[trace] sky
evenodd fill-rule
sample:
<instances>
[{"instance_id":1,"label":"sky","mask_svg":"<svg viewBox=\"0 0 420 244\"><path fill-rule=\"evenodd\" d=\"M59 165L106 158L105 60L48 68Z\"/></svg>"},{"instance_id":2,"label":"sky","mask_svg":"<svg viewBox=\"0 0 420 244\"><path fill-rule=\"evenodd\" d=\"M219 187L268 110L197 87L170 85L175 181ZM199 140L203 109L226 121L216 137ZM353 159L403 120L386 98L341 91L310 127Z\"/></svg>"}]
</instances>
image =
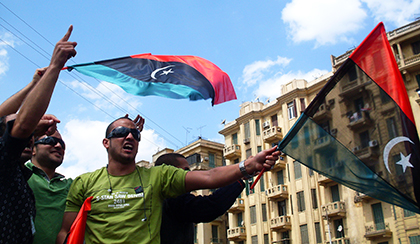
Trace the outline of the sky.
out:
<instances>
[{"instance_id":1,"label":"sky","mask_svg":"<svg viewBox=\"0 0 420 244\"><path fill-rule=\"evenodd\" d=\"M54 91L47 113L56 115L62 122L57 126L66 144L64 163L56 170L68 177L73 178L83 173L92 171L107 165L107 155L102 143L107 125L116 118L129 114L132 119L139 113L147 120L136 160L151 161L153 154L165 148L179 149L200 137L221 143L225 140L218 132L223 128L222 121L233 122L239 115L240 104L249 101L260 101L265 103L281 95L281 86L295 79L304 79L309 82L331 71L331 55L338 56L356 47L379 22L383 22L388 32L411 22L420 17L420 0L313 0L221 1L142 1L40 1L0 0L0 103L28 84L37 68L48 66L50 57L55 44L66 32L70 25L74 26L70 41L77 41L77 55L66 63L70 65L145 53L160 55L195 55L211 61L228 74L235 89L238 99L211 107L211 100L194 101L170 99L154 96L141 97L128 94L115 85L88 77L76 72L62 71Z\"/></svg>"}]
</instances>

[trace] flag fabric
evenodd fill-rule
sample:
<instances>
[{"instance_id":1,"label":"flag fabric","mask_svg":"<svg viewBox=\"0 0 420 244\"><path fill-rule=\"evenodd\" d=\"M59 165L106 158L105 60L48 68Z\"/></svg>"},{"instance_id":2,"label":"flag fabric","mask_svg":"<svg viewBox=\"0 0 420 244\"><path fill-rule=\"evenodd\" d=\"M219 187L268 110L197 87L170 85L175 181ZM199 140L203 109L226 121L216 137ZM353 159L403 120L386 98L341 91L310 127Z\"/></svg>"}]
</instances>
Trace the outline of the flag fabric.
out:
<instances>
[{"instance_id":1,"label":"flag fabric","mask_svg":"<svg viewBox=\"0 0 420 244\"><path fill-rule=\"evenodd\" d=\"M86 225L87 215L88 213L91 209L91 201L93 197L91 196L86 199L83 204L77 216L70 229L70 231L66 239L65 243L68 244L83 244L84 242L84 238Z\"/></svg>"},{"instance_id":2,"label":"flag fabric","mask_svg":"<svg viewBox=\"0 0 420 244\"><path fill-rule=\"evenodd\" d=\"M188 98L191 100L212 99L212 105L218 104L235 99L236 95L232 84L228 75L213 63L205 59L195 56L181 56L140 54L125 57L89 63L73 65L67 67L70 71L74 69L83 74L102 80L113 83L121 87L127 92L136 95L144 96L153 95L177 99Z\"/></svg>"},{"instance_id":3,"label":"flag fabric","mask_svg":"<svg viewBox=\"0 0 420 244\"><path fill-rule=\"evenodd\" d=\"M413 115L404 83L387 38L383 23L380 23L352 53L329 80L302 114L289 132L279 144L278 149L310 168L340 184L379 200L393 204L414 212L419 213L420 195L419 191L420 167L420 145Z\"/></svg>"}]
</instances>

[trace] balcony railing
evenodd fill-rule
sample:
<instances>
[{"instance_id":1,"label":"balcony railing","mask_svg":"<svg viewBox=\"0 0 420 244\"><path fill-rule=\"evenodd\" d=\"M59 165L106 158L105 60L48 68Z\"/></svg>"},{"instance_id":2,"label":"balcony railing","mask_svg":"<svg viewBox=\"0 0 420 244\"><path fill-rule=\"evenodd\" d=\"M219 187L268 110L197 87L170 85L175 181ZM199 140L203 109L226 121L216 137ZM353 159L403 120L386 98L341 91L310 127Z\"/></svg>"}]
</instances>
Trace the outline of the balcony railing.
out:
<instances>
[{"instance_id":1,"label":"balcony railing","mask_svg":"<svg viewBox=\"0 0 420 244\"><path fill-rule=\"evenodd\" d=\"M291 229L291 223L290 216L281 216L273 218L270 220L271 226L270 228L273 230L282 230L286 231Z\"/></svg>"},{"instance_id":2,"label":"balcony railing","mask_svg":"<svg viewBox=\"0 0 420 244\"><path fill-rule=\"evenodd\" d=\"M263 131L263 138L264 142L268 143L273 142L280 141L283 137L283 136L282 132L281 127L277 126L273 126Z\"/></svg>"},{"instance_id":3,"label":"balcony railing","mask_svg":"<svg viewBox=\"0 0 420 244\"><path fill-rule=\"evenodd\" d=\"M322 216L326 219L335 219L345 217L346 213L345 201L337 201L335 202L330 203L321 206L322 210Z\"/></svg>"},{"instance_id":4,"label":"balcony railing","mask_svg":"<svg viewBox=\"0 0 420 244\"><path fill-rule=\"evenodd\" d=\"M389 227L389 224L387 223L380 223L382 224L378 224L366 226L365 227L366 232L365 237L369 240L370 240L378 238L388 238L392 237L392 232Z\"/></svg>"},{"instance_id":5,"label":"balcony railing","mask_svg":"<svg viewBox=\"0 0 420 244\"><path fill-rule=\"evenodd\" d=\"M237 144L232 144L234 145L226 146L225 147L223 151L224 155L224 157L228 159L237 158L241 156L241 146Z\"/></svg>"},{"instance_id":6,"label":"balcony railing","mask_svg":"<svg viewBox=\"0 0 420 244\"><path fill-rule=\"evenodd\" d=\"M228 235L228 239L231 241L236 241L245 240L246 238L246 232L245 227L234 227L236 228L232 228L228 229L227 233Z\"/></svg>"},{"instance_id":7,"label":"balcony railing","mask_svg":"<svg viewBox=\"0 0 420 244\"><path fill-rule=\"evenodd\" d=\"M372 124L372 120L371 120L368 112L360 111L358 111L349 116L349 122L348 127L353 130L360 129L358 128L369 126Z\"/></svg>"},{"instance_id":8,"label":"balcony railing","mask_svg":"<svg viewBox=\"0 0 420 244\"><path fill-rule=\"evenodd\" d=\"M321 104L318 111L314 114L313 119L314 121L318 122L323 121L330 120L332 116L330 109L330 106L329 106L324 103L325 104Z\"/></svg>"},{"instance_id":9,"label":"balcony railing","mask_svg":"<svg viewBox=\"0 0 420 244\"><path fill-rule=\"evenodd\" d=\"M330 135L326 135L318 138L314 140L314 151L318 152L320 151L327 150L331 150L331 147L329 146L333 146L337 144L333 143L332 142L332 138Z\"/></svg>"},{"instance_id":10,"label":"balcony railing","mask_svg":"<svg viewBox=\"0 0 420 244\"><path fill-rule=\"evenodd\" d=\"M275 200L282 199L287 199L288 197L288 190L287 185L279 185L272 187L265 190L267 196L270 200L277 199Z\"/></svg>"},{"instance_id":11,"label":"balcony railing","mask_svg":"<svg viewBox=\"0 0 420 244\"><path fill-rule=\"evenodd\" d=\"M228 208L228 212L233 213L243 212L245 208L244 201L245 200L241 198L237 198L233 204L229 210Z\"/></svg>"},{"instance_id":12,"label":"balcony railing","mask_svg":"<svg viewBox=\"0 0 420 244\"><path fill-rule=\"evenodd\" d=\"M331 179L323 175L319 174L318 177L318 184L320 184L320 185L325 187L330 185L331 184L335 182Z\"/></svg>"},{"instance_id":13,"label":"balcony railing","mask_svg":"<svg viewBox=\"0 0 420 244\"><path fill-rule=\"evenodd\" d=\"M350 238L346 237L342 237L340 238L333 238L331 241L331 244L350 244ZM325 244L330 244L330 242L328 239L327 241L326 239Z\"/></svg>"}]
</instances>

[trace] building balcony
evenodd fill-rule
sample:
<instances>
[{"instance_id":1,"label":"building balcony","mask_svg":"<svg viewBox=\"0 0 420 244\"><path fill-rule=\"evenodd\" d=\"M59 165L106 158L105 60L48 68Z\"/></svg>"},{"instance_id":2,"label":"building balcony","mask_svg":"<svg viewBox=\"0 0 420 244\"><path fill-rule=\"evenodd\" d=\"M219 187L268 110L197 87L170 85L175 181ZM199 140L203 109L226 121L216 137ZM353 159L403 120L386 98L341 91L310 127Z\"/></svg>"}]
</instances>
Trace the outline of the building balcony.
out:
<instances>
[{"instance_id":1,"label":"building balcony","mask_svg":"<svg viewBox=\"0 0 420 244\"><path fill-rule=\"evenodd\" d=\"M332 238L331 243L330 242L329 240L326 240L325 243L326 244L350 244L350 238L346 237L342 237L340 238Z\"/></svg>"},{"instance_id":2,"label":"building balcony","mask_svg":"<svg viewBox=\"0 0 420 244\"><path fill-rule=\"evenodd\" d=\"M284 238L282 239L278 240L274 240L273 239L272 244L290 244L291 242L290 238Z\"/></svg>"},{"instance_id":3,"label":"building balcony","mask_svg":"<svg viewBox=\"0 0 420 244\"><path fill-rule=\"evenodd\" d=\"M373 198L366 194L359 192L357 192L354 198L354 201L355 203L360 202L369 202L372 198L373 200Z\"/></svg>"},{"instance_id":4,"label":"building balcony","mask_svg":"<svg viewBox=\"0 0 420 244\"><path fill-rule=\"evenodd\" d=\"M322 152L326 150L331 150L331 146L335 146L336 145L333 141L331 136L329 135L325 135L327 136L320 137L314 140L314 151L320 153L318 152Z\"/></svg>"},{"instance_id":5,"label":"building balcony","mask_svg":"<svg viewBox=\"0 0 420 244\"><path fill-rule=\"evenodd\" d=\"M324 103L319 106L319 110L314 114L313 119L316 122L320 122L324 121L331 120L332 116L330 109L330 106L329 106Z\"/></svg>"},{"instance_id":6,"label":"building balcony","mask_svg":"<svg viewBox=\"0 0 420 244\"><path fill-rule=\"evenodd\" d=\"M359 146L354 147L353 149L353 153L363 162L367 165L369 165L373 163L375 163L379 156L379 152L376 141L370 141L372 142L376 142L375 146L371 146L363 148L362 148Z\"/></svg>"},{"instance_id":7,"label":"building balcony","mask_svg":"<svg viewBox=\"0 0 420 244\"><path fill-rule=\"evenodd\" d=\"M271 200L280 200L287 199L288 197L288 189L286 185L279 185L272 187L265 190L267 197Z\"/></svg>"},{"instance_id":8,"label":"building balcony","mask_svg":"<svg viewBox=\"0 0 420 244\"><path fill-rule=\"evenodd\" d=\"M264 130L263 133L263 139L265 143L268 143L277 142L281 140L282 140L283 136L281 127L277 126L273 126L269 128Z\"/></svg>"},{"instance_id":9,"label":"building balcony","mask_svg":"<svg viewBox=\"0 0 420 244\"><path fill-rule=\"evenodd\" d=\"M291 230L291 221L290 216L281 216L273 218L269 221L271 221L271 226L269 227L273 230L275 230L286 231Z\"/></svg>"},{"instance_id":10,"label":"building balcony","mask_svg":"<svg viewBox=\"0 0 420 244\"><path fill-rule=\"evenodd\" d=\"M320 184L322 186L326 187L336 182L333 181L333 180L323 175L319 174L318 175L318 184Z\"/></svg>"},{"instance_id":11,"label":"building balcony","mask_svg":"<svg viewBox=\"0 0 420 244\"><path fill-rule=\"evenodd\" d=\"M357 130L361 128L367 128L365 127L370 126L373 124L368 112L362 111L364 112L361 111L357 112L356 112L349 116L349 123L347 126L352 130Z\"/></svg>"},{"instance_id":12,"label":"building balcony","mask_svg":"<svg viewBox=\"0 0 420 244\"><path fill-rule=\"evenodd\" d=\"M237 198L233 204L229 210L228 208L228 212L231 213L236 213L243 212L245 208L244 199L240 198Z\"/></svg>"},{"instance_id":13,"label":"building balcony","mask_svg":"<svg viewBox=\"0 0 420 244\"><path fill-rule=\"evenodd\" d=\"M375 225L365 226L365 228L366 232L364 237L369 240L372 240L378 238L391 238L392 236L392 232L389 227L389 224L386 223L385 225L385 223L380 225Z\"/></svg>"},{"instance_id":14,"label":"building balcony","mask_svg":"<svg viewBox=\"0 0 420 244\"><path fill-rule=\"evenodd\" d=\"M287 164L285 160L286 160L286 157L284 156L280 156L279 158L274 165L272 171L282 170L286 169L286 164Z\"/></svg>"},{"instance_id":15,"label":"building balcony","mask_svg":"<svg viewBox=\"0 0 420 244\"><path fill-rule=\"evenodd\" d=\"M229 241L237 241L246 240L246 232L245 227L234 227L236 228L232 228L228 229L227 233Z\"/></svg>"},{"instance_id":16,"label":"building balcony","mask_svg":"<svg viewBox=\"0 0 420 244\"><path fill-rule=\"evenodd\" d=\"M237 144L232 144L234 145L226 146L225 146L223 150L224 156L225 158L230 160L232 159L239 158L241 155L241 146Z\"/></svg>"},{"instance_id":17,"label":"building balcony","mask_svg":"<svg viewBox=\"0 0 420 244\"><path fill-rule=\"evenodd\" d=\"M354 96L366 91L366 86L372 83L370 82L372 81L364 82L363 82L361 78L358 78L354 80L349 82L343 83L341 84L346 84L341 86L341 94L340 92L339 96L345 99L351 100L355 97Z\"/></svg>"},{"instance_id":18,"label":"building balcony","mask_svg":"<svg viewBox=\"0 0 420 244\"><path fill-rule=\"evenodd\" d=\"M335 202L330 203L321 206L322 210L322 215L324 219L337 219L345 217L346 213L345 201L337 201Z\"/></svg>"}]
</instances>

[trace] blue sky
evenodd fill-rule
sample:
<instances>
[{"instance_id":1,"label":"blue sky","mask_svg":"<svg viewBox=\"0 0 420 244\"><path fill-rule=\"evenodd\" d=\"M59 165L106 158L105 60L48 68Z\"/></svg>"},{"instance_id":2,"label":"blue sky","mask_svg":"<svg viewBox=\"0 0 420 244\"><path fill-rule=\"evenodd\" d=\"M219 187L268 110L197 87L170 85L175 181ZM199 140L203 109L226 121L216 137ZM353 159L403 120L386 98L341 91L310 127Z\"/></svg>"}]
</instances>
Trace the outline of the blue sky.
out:
<instances>
[{"instance_id":1,"label":"blue sky","mask_svg":"<svg viewBox=\"0 0 420 244\"><path fill-rule=\"evenodd\" d=\"M57 171L71 178L106 165L107 156L102 144L106 126L114 119L128 113L133 118L139 113L146 118L146 127L142 134L137 160L143 159L150 161L154 153L163 148L179 149L199 136L223 143L225 139L218 133L222 128L222 120L231 121L238 117L241 103L258 99L263 102L280 96L281 86L294 79L312 80L331 70L330 55L338 56L357 46L380 21L384 22L387 32L420 18L420 0L318 0L284 0L256 2L238 1L72 1L16 1L0 1L0 100L3 101L29 83L36 68L47 66L54 45L65 33L70 23L75 27L70 40L78 42L76 57L68 61L69 65L144 53L163 55L193 55L202 57L214 63L229 75L239 99L211 107L211 100L193 102L186 100L175 100L152 96L144 97L133 96L112 84L96 80L75 72L62 71L47 113L55 114L62 121L58 127L67 145L64 163Z\"/></svg>"}]
</instances>

